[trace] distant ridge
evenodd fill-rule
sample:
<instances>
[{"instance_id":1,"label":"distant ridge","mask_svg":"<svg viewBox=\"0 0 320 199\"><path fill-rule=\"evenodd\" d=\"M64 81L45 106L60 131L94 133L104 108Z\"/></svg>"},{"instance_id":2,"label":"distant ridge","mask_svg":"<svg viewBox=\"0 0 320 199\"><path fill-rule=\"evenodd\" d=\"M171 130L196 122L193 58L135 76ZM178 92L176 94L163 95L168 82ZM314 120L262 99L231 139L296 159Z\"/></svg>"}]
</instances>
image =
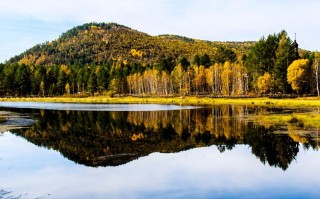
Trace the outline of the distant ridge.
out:
<instances>
[{"instance_id":1,"label":"distant ridge","mask_svg":"<svg viewBox=\"0 0 320 199\"><path fill-rule=\"evenodd\" d=\"M7 63L24 63L27 65L59 65L64 64L69 65L104 64L111 60L117 60L121 59L130 62L137 62L141 64L154 64L160 62L160 60L166 57L172 58L172 60L176 60L180 57L185 57L189 59L198 54L199 55L208 54L211 58L215 55L217 48L222 46L231 49L236 52L246 52L255 42L216 42L206 41L175 35L170 35L166 34L157 36L151 36L147 34L116 23L97 23L93 22L74 27L61 35L58 39L37 45L10 59Z\"/></svg>"}]
</instances>

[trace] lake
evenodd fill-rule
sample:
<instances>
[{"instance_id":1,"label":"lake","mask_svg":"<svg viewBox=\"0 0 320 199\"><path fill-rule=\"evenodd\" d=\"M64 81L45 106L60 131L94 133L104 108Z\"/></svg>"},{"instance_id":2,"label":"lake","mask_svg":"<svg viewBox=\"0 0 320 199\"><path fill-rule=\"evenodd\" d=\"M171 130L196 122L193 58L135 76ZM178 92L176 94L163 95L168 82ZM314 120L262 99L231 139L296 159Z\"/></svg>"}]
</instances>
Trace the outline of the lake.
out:
<instances>
[{"instance_id":1,"label":"lake","mask_svg":"<svg viewBox=\"0 0 320 199\"><path fill-rule=\"evenodd\" d=\"M297 110L225 105L200 107L171 105L142 104L124 105L107 105L47 103L18 103L0 102L0 121L3 131L0 135L0 198L204 198L319 198L320 172L319 132L314 129L307 129L292 131L285 125L264 125L251 118L262 113L276 114L282 112L291 112Z\"/></svg>"}]
</instances>

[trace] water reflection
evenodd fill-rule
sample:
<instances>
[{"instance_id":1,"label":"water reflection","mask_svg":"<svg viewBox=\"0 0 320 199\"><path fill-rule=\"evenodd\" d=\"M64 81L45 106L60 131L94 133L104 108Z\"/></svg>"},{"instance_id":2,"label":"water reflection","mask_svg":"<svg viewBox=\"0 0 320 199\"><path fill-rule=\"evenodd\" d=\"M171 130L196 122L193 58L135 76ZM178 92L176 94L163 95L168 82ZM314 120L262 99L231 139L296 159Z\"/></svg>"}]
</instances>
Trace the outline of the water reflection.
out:
<instances>
[{"instance_id":1,"label":"water reflection","mask_svg":"<svg viewBox=\"0 0 320 199\"><path fill-rule=\"evenodd\" d=\"M220 152L233 149L237 144L248 145L251 149L252 154L259 158L262 163L286 170L299 152L299 139L293 138L292 134L274 133L286 130L284 126L272 126L264 127L247 119L249 115L262 111L269 111L261 108L249 108L242 106L235 106L225 105L206 108L147 112L141 111L129 111L123 112L113 111L109 112L75 111L40 110L37 115L37 122L27 129L12 130L15 134L23 137L34 144L56 150L72 161L89 166L115 166L127 163L140 157L156 152L167 153L176 152L198 147L216 145ZM313 138L303 137L304 148L316 148L317 144ZM33 109L33 113L38 112Z\"/></svg>"}]
</instances>

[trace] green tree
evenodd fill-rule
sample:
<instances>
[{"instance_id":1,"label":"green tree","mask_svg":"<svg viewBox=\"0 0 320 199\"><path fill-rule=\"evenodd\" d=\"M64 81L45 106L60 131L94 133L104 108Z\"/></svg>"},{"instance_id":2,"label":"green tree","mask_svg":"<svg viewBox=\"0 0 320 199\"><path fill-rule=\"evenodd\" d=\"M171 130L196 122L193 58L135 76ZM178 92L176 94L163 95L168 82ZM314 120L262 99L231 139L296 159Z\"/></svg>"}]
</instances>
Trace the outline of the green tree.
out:
<instances>
[{"instance_id":1,"label":"green tree","mask_svg":"<svg viewBox=\"0 0 320 199\"><path fill-rule=\"evenodd\" d=\"M298 58L297 55L297 48L298 44L296 42L292 42L285 31L281 31L279 34L269 35L266 40L264 37L257 42L250 50L246 58L245 65L249 73L249 78L255 87L258 77L263 76L267 72L271 74L274 78L275 91L279 91L285 93L289 92L290 88L287 82L287 69L290 64L293 61Z\"/></svg>"},{"instance_id":2,"label":"green tree","mask_svg":"<svg viewBox=\"0 0 320 199\"><path fill-rule=\"evenodd\" d=\"M164 70L168 72L171 72L175 66L174 62L172 57L168 56L169 57L161 58L160 63L161 64L158 64L156 69L158 69L160 71ZM140 71L138 72L142 72L144 71Z\"/></svg>"},{"instance_id":3,"label":"green tree","mask_svg":"<svg viewBox=\"0 0 320 199\"><path fill-rule=\"evenodd\" d=\"M5 93L5 85L4 81L5 77L4 79L4 74L3 70L5 66L5 65L0 63L0 96L3 96Z\"/></svg>"},{"instance_id":4,"label":"green tree","mask_svg":"<svg viewBox=\"0 0 320 199\"><path fill-rule=\"evenodd\" d=\"M276 51L278 46L279 40L276 34L272 35L269 35L266 40L263 36L253 47L251 47L247 57L246 56L245 62L245 66L247 69L251 82L256 82L258 77L262 76L267 72L271 74L273 74L274 67L276 59Z\"/></svg>"},{"instance_id":5,"label":"green tree","mask_svg":"<svg viewBox=\"0 0 320 199\"><path fill-rule=\"evenodd\" d=\"M294 50L292 46L292 42L285 31L282 31L279 35L279 42L278 47L276 51L276 60L274 68L273 75L275 79L275 82L276 90L286 93L290 90L289 85L287 81L287 70L289 66L295 58L293 52Z\"/></svg>"},{"instance_id":6,"label":"green tree","mask_svg":"<svg viewBox=\"0 0 320 199\"><path fill-rule=\"evenodd\" d=\"M57 77L59 73L59 68L58 66L54 66L52 67L48 67L46 70L46 75L47 79L45 83L48 96L49 95L55 95L60 94L57 91Z\"/></svg>"},{"instance_id":7,"label":"green tree","mask_svg":"<svg viewBox=\"0 0 320 199\"><path fill-rule=\"evenodd\" d=\"M3 82L4 91L6 95L11 95L15 93L17 88L15 84L15 75L16 71L19 66L18 64L7 64L3 69L3 74L4 78L2 82Z\"/></svg>"},{"instance_id":8,"label":"green tree","mask_svg":"<svg viewBox=\"0 0 320 199\"><path fill-rule=\"evenodd\" d=\"M107 71L103 68L98 72L97 77L97 83L98 89L100 93L101 95L103 91L107 89L108 81L108 75Z\"/></svg>"},{"instance_id":9,"label":"green tree","mask_svg":"<svg viewBox=\"0 0 320 199\"><path fill-rule=\"evenodd\" d=\"M236 55L236 53L231 49L224 47L220 45L217 49L217 50L213 57L213 62L216 63L225 63L227 61L231 62L235 62L237 58Z\"/></svg>"},{"instance_id":10,"label":"green tree","mask_svg":"<svg viewBox=\"0 0 320 199\"><path fill-rule=\"evenodd\" d=\"M182 66L184 70L188 70L187 69L190 65L190 64L189 60L185 57L180 57L178 63L178 64L182 64L180 65Z\"/></svg>"},{"instance_id":11,"label":"green tree","mask_svg":"<svg viewBox=\"0 0 320 199\"><path fill-rule=\"evenodd\" d=\"M120 80L116 78L115 78L111 80L109 85L109 89L112 93L113 94L119 94L120 92Z\"/></svg>"},{"instance_id":12,"label":"green tree","mask_svg":"<svg viewBox=\"0 0 320 199\"><path fill-rule=\"evenodd\" d=\"M78 92L84 92L84 82L85 84L84 77L84 69L79 69L77 73L76 82L77 80L77 88Z\"/></svg>"},{"instance_id":13,"label":"green tree","mask_svg":"<svg viewBox=\"0 0 320 199\"><path fill-rule=\"evenodd\" d=\"M95 73L91 73L91 74L88 81L88 90L91 94L93 97L94 93L95 92L96 92L98 87L97 86L97 77Z\"/></svg>"},{"instance_id":14,"label":"green tree","mask_svg":"<svg viewBox=\"0 0 320 199\"><path fill-rule=\"evenodd\" d=\"M199 67L201 64L201 60L199 55L197 53L193 58L193 62L192 60L193 65L195 65Z\"/></svg>"},{"instance_id":15,"label":"green tree","mask_svg":"<svg viewBox=\"0 0 320 199\"><path fill-rule=\"evenodd\" d=\"M58 79L57 85L59 94L61 94L65 93L65 87L68 82L70 84L71 71L68 66L64 65L61 65L60 67Z\"/></svg>"},{"instance_id":16,"label":"green tree","mask_svg":"<svg viewBox=\"0 0 320 199\"><path fill-rule=\"evenodd\" d=\"M14 81L17 88L17 91L20 96L26 96L26 95L31 93L31 86L30 73L31 75L30 69L25 65L23 64L18 67L16 72L15 75L15 81Z\"/></svg>"},{"instance_id":17,"label":"green tree","mask_svg":"<svg viewBox=\"0 0 320 199\"><path fill-rule=\"evenodd\" d=\"M204 55L200 57L200 65L202 65L206 67L209 67L211 65L211 61L209 55L205 53Z\"/></svg>"},{"instance_id":18,"label":"green tree","mask_svg":"<svg viewBox=\"0 0 320 199\"><path fill-rule=\"evenodd\" d=\"M33 77L34 77L32 89L32 93L37 94L41 93L44 96L45 85L46 79L46 70L44 66L40 65L35 70ZM43 83L42 88L41 88L40 84ZM42 89L44 90L41 90Z\"/></svg>"}]
</instances>

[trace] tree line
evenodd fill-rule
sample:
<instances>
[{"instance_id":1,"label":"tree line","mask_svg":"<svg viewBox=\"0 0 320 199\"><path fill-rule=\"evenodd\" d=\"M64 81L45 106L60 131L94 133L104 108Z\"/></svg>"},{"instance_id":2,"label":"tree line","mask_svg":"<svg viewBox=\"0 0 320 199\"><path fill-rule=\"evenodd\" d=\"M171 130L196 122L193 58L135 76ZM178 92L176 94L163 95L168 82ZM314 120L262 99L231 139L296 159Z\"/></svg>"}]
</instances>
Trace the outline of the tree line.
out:
<instances>
[{"instance_id":1,"label":"tree line","mask_svg":"<svg viewBox=\"0 0 320 199\"><path fill-rule=\"evenodd\" d=\"M52 96L82 94L89 95L115 94L126 95L149 96L196 95L231 96L281 93L286 94L290 93L305 94L319 94L319 53L299 50L297 42L290 39L286 32L282 32L264 37L257 42L247 51L238 51L221 45L217 47L214 53L195 54L189 57L181 56L176 57L170 56L163 56L151 63L125 59L121 57L109 59L99 64L93 63L80 64L76 61L71 64L59 64L47 63L37 64L33 62L27 62L24 57L18 62L8 62L0 65L0 96ZM132 49L128 52L134 57L145 59L143 50Z\"/></svg>"},{"instance_id":2,"label":"tree line","mask_svg":"<svg viewBox=\"0 0 320 199\"><path fill-rule=\"evenodd\" d=\"M183 95L206 94L221 94L226 95L239 94L243 94L248 86L247 80L244 77L244 70L240 63L227 60L223 63L219 63L211 64L211 60L207 54L200 56L196 55L191 63L187 58L183 57L176 64L169 58L162 59L158 64L144 66L138 63L127 63L122 60L113 60L104 65L90 65L80 66L74 65L68 66L63 64L48 67L43 65L37 66L29 66L25 64L1 64L0 67L1 82L0 95L5 96L28 96L32 95L49 96L79 94L121 94L144 95Z\"/></svg>"}]
</instances>

